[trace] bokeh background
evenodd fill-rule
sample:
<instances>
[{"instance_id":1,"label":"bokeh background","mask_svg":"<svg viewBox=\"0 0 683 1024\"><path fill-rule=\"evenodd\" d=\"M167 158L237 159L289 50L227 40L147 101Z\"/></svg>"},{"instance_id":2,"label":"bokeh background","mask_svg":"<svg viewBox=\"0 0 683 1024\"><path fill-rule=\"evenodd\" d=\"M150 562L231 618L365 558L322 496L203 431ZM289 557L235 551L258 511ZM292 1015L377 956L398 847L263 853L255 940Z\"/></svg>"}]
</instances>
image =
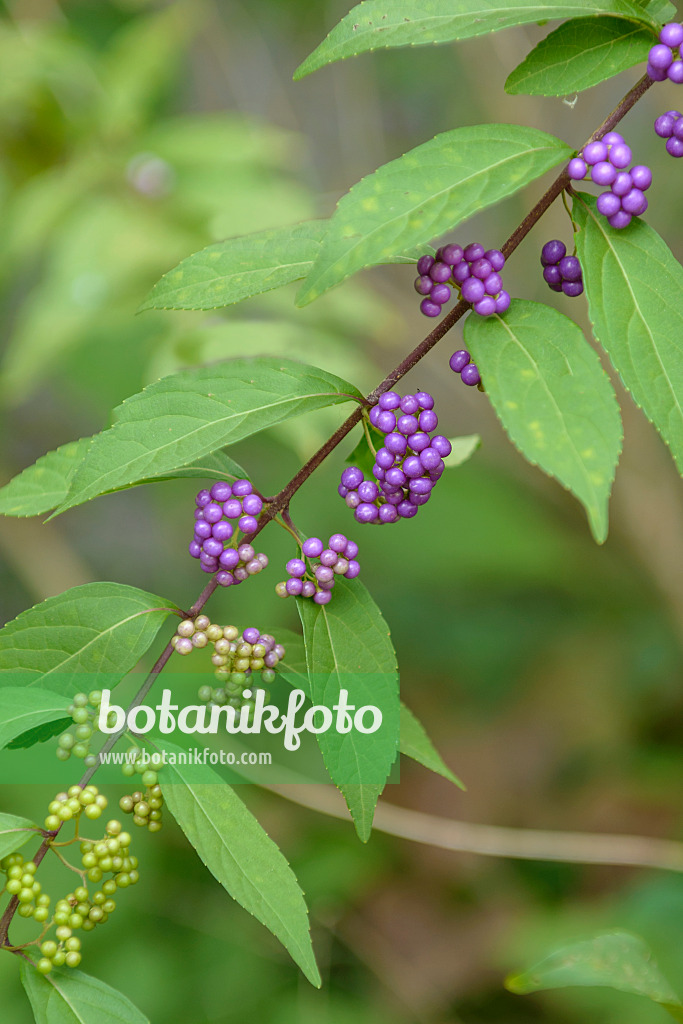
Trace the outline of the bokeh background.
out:
<instances>
[{"instance_id":1,"label":"bokeh background","mask_svg":"<svg viewBox=\"0 0 683 1024\"><path fill-rule=\"evenodd\" d=\"M153 283L186 254L227 236L331 214L336 201L358 178L442 130L489 121L528 123L578 146L638 78L638 68L575 98L506 97L504 79L547 30L533 26L460 44L376 53L330 67L295 85L291 72L349 8L340 0L190 0L168 3L131 0L17 0L0 4L0 310L2 341L0 480L5 481L48 449L103 428L114 405L166 372L234 354L289 354L330 369L369 390L426 332L407 267L369 270L303 310L294 309L292 287L212 313L135 312ZM400 661L403 698L422 718L467 793L411 763L385 794L390 802L463 820L519 827L615 832L682 838L683 505L679 478L664 446L620 386L626 440L612 500L610 539L601 549L592 543L582 510L560 487L526 464L508 442L482 394L462 386L446 365L462 339L457 327L404 382L434 392L444 434L481 434L483 445L467 465L444 476L433 503L416 520L362 536L363 577L388 620ZM248 1016L274 1024L502 1024L657 1023L665 1012L637 997L595 988L521 997L506 993L501 980L567 941L617 926L635 931L650 943L672 983L683 991L683 876L656 871L515 861L449 853L376 833L364 848L349 826L247 785L239 793L284 850L307 893L325 988L311 990L274 939L218 888L174 826L138 842L145 871L104 931L89 935L83 968L126 992L155 1022L239 1024ZM0 519L1 620L73 585L100 579L135 585L189 606L205 580L185 552L196 482L176 480L99 499L54 521ZM683 258L681 168L651 131L654 118L674 102L675 86L652 88L623 124L633 151L655 170L648 220ZM346 413L336 408L284 425L233 450L264 493L275 493ZM510 293L554 304L588 328L583 301L558 297L541 282L538 249L549 238L572 239L568 217L558 202L512 258L504 274ZM216 620L296 627L294 608L274 596L275 568L238 592L217 594L209 609ZM354 437L301 490L291 511L307 533L354 529L335 491L343 457ZM461 228L457 239L499 246L541 193L539 182ZM2 1020L22 1024L32 1019L10 956L0 956ZM40 818L51 791L18 785L3 790L3 810ZM272 526L262 543L275 565L292 554L286 535Z\"/></svg>"}]
</instances>

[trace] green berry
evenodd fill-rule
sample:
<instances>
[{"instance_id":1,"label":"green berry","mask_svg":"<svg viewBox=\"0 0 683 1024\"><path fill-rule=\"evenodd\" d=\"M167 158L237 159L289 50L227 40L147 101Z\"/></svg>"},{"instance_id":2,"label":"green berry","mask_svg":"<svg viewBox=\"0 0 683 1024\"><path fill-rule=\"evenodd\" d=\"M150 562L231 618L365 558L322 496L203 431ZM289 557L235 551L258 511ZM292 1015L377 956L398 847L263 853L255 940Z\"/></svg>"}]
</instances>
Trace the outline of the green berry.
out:
<instances>
[{"instance_id":1,"label":"green berry","mask_svg":"<svg viewBox=\"0 0 683 1024\"><path fill-rule=\"evenodd\" d=\"M33 913L33 917L36 922L41 923L45 922L49 916L49 909L46 907L36 907Z\"/></svg>"},{"instance_id":2,"label":"green berry","mask_svg":"<svg viewBox=\"0 0 683 1024\"><path fill-rule=\"evenodd\" d=\"M58 947L57 943L52 940L45 940L40 946L40 950L43 955L51 960L57 951Z\"/></svg>"},{"instance_id":3,"label":"green berry","mask_svg":"<svg viewBox=\"0 0 683 1024\"><path fill-rule=\"evenodd\" d=\"M86 806L84 812L87 818L91 820L96 820L101 816L102 810L97 804L91 804Z\"/></svg>"},{"instance_id":4,"label":"green berry","mask_svg":"<svg viewBox=\"0 0 683 1024\"><path fill-rule=\"evenodd\" d=\"M61 926L56 929L56 937L61 943L72 936L72 931L70 927L66 926Z\"/></svg>"},{"instance_id":5,"label":"green berry","mask_svg":"<svg viewBox=\"0 0 683 1024\"><path fill-rule=\"evenodd\" d=\"M76 707L72 715L73 724L79 725L87 723L90 717L89 712L86 707Z\"/></svg>"},{"instance_id":6,"label":"green berry","mask_svg":"<svg viewBox=\"0 0 683 1024\"><path fill-rule=\"evenodd\" d=\"M135 768L134 764L124 763L122 766L122 772L125 777L131 777L135 775Z\"/></svg>"},{"instance_id":7,"label":"green berry","mask_svg":"<svg viewBox=\"0 0 683 1024\"><path fill-rule=\"evenodd\" d=\"M145 786L154 786L157 782L158 777L156 772L152 770L148 770L143 773L142 777L142 781Z\"/></svg>"},{"instance_id":8,"label":"green berry","mask_svg":"<svg viewBox=\"0 0 683 1024\"><path fill-rule=\"evenodd\" d=\"M71 750L74 744L75 740L73 734L69 732L65 732L59 736L58 742L58 746L63 749L67 751Z\"/></svg>"},{"instance_id":9,"label":"green berry","mask_svg":"<svg viewBox=\"0 0 683 1024\"><path fill-rule=\"evenodd\" d=\"M42 974L47 975L52 969L53 965L52 960L44 957L39 959L36 964L37 970Z\"/></svg>"},{"instance_id":10,"label":"green berry","mask_svg":"<svg viewBox=\"0 0 683 1024\"><path fill-rule=\"evenodd\" d=\"M71 951L66 954L65 959L65 963L67 967L74 968L80 964L81 960L81 953L77 951Z\"/></svg>"},{"instance_id":11,"label":"green berry","mask_svg":"<svg viewBox=\"0 0 683 1024\"><path fill-rule=\"evenodd\" d=\"M79 759L83 759L87 756L88 752L88 747L86 743L82 742L76 742L71 751L72 755Z\"/></svg>"}]
</instances>

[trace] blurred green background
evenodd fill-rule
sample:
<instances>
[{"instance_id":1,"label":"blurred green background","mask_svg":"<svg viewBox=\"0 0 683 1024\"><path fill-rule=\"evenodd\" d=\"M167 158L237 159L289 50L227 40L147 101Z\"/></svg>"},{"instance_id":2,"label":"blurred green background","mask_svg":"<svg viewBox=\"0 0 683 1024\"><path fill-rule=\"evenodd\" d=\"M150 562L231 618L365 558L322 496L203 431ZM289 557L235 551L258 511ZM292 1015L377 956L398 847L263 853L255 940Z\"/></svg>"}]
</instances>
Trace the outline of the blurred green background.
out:
<instances>
[{"instance_id":1,"label":"blurred green background","mask_svg":"<svg viewBox=\"0 0 683 1024\"><path fill-rule=\"evenodd\" d=\"M638 77L639 69L567 100L504 96L505 77L546 30L531 26L454 46L381 52L328 68L294 85L291 72L348 9L340 0L194 0L160 4L137 0L18 0L0 5L0 302L2 349L0 479L5 481L49 449L102 428L114 404L173 369L236 354L291 354L370 388L427 332L406 267L376 268L298 312L290 288L212 313L135 312L153 283L183 256L223 237L331 213L337 198L361 176L437 133L464 124L507 120L551 131L577 147ZM403 698L422 718L447 760L469 787L465 794L411 763L385 797L395 803L463 820L519 827L619 832L682 838L683 507L679 479L663 445L621 388L626 441L613 495L610 539L602 549L592 543L582 510L564 490L527 465L507 441L483 394L463 387L447 369L448 356L462 344L457 327L404 383L434 392L444 434L481 433L484 444L468 465L443 477L436 499L416 520L360 537L335 491L343 458L355 437L308 482L291 509L306 533L347 530L361 542L363 578L389 621L401 668ZM377 834L363 848L350 827L250 787L239 792L289 858L307 894L325 987L311 990L273 938L217 888L175 827L139 841L144 876L104 931L87 937L83 968L122 990L155 1021L236 1024L249 1016L277 1024L412 1024L657 1023L665 1012L638 998L595 988L513 997L501 985L504 975L574 938L615 926L636 931L650 943L671 981L683 994L683 877L654 871L513 861L450 853ZM186 553L195 482L177 480L100 499L51 523L0 519L1 621L77 583L100 579L129 583L189 606L205 580ZM683 258L681 168L651 131L654 118L673 102L673 86L652 89L623 124L628 142L656 174L647 219ZM275 493L346 413L336 408L293 422L233 450L264 493ZM234 596L218 593L209 608L215 620L296 627L294 608L274 596L278 564L294 553L285 533L272 527L262 539L274 568ZM588 328L584 303L553 295L541 281L538 251L553 236L571 242L569 220L558 202L505 267L510 293L554 304ZM541 193L540 182L467 224L457 239L499 246ZM10 956L0 958L3 1020L18 1024L32 1020ZM3 810L39 818L51 792L18 785L3 792Z\"/></svg>"}]
</instances>

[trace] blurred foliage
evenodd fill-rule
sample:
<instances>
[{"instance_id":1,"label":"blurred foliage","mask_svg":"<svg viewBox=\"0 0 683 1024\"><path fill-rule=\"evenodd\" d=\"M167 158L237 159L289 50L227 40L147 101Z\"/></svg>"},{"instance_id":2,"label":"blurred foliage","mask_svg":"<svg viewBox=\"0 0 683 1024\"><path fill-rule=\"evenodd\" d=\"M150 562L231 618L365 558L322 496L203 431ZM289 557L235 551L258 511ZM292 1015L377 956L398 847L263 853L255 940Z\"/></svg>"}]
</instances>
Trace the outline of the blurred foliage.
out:
<instances>
[{"instance_id":1,"label":"blurred foliage","mask_svg":"<svg viewBox=\"0 0 683 1024\"><path fill-rule=\"evenodd\" d=\"M523 28L463 45L370 55L330 68L295 86L290 73L349 5L298 0L147 2L143 0L15 0L0 6L0 318L3 322L1 475L7 479L45 451L104 426L112 406L160 374L238 353L288 353L371 387L425 332L405 267L378 268L296 312L291 288L209 314L135 312L155 280L187 254L225 236L329 214L337 197L364 173L448 127L491 120L533 125L579 144L637 76L632 71L569 104L503 95L502 82L546 30ZM434 392L444 434L481 434L482 446L468 463L446 474L426 515L388 530L362 532L363 577L392 627L402 672L402 691L468 789L464 794L416 766L403 766L401 786L389 786L388 800L438 814L495 824L681 837L683 553L680 483L663 447L624 393L626 443L613 498L611 537L597 549L571 498L512 451L482 395L457 385L444 367L460 340L439 346L405 382ZM127 993L152 1019L235 1024L252 1015L277 1024L410 1024L657 1023L664 1011L619 992L571 990L516 997L502 988L505 974L559 946L617 927L642 935L675 985L683 969L683 878L662 873L460 856L377 834L362 848L351 828L247 786L242 795L290 859L309 898L325 988L312 992L266 932L219 891L175 828L142 840L143 877L101 935L88 940L84 968ZM189 605L204 582L185 552L195 482L180 480L106 497L48 524L0 520L3 621L44 597L90 579L116 579ZM241 445L234 453L266 494L277 490L344 415L327 410ZM681 256L682 195L674 167L650 131L661 102L652 89L625 123L633 148L656 170L649 219ZM335 491L344 456L360 439L353 435L304 488L291 511L304 532L341 529L348 516ZM298 628L292 606L274 597L275 569L239 592L215 595L215 617ZM539 279L537 249L550 237L570 238L565 215L558 203L509 265L512 293L564 306ZM535 186L472 221L471 236L499 245L539 192ZM24 1024L31 1016L9 955L0 958L3 1020ZM2 794L7 812L38 816L50 790L16 785ZM272 527L263 543L275 567L293 554L288 535ZM580 302L567 311L586 326Z\"/></svg>"}]
</instances>

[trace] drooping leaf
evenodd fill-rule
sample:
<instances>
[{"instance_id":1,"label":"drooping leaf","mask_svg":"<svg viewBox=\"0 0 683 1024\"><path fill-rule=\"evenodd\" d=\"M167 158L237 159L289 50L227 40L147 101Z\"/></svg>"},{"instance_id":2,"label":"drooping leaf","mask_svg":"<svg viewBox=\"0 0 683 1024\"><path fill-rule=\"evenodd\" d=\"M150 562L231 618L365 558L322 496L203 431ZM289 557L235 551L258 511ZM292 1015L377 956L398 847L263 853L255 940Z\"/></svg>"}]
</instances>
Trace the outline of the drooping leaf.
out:
<instances>
[{"instance_id":1,"label":"drooping leaf","mask_svg":"<svg viewBox=\"0 0 683 1024\"><path fill-rule=\"evenodd\" d=\"M108 685L114 685L131 669L152 643L160 627L176 606L165 599L125 585L103 582L74 587L25 611L0 629L0 687L23 685L49 688L57 693L70 694L76 692L83 673L106 674Z\"/></svg>"},{"instance_id":2,"label":"drooping leaf","mask_svg":"<svg viewBox=\"0 0 683 1024\"><path fill-rule=\"evenodd\" d=\"M360 394L352 385L325 371L289 360L260 357L229 360L212 366L189 370L163 378L127 400L115 410L115 424L110 428L95 436L82 462L72 477L66 499L58 509L60 513L97 496L153 477L168 476L228 444L232 444L268 427L302 413L347 401Z\"/></svg>"},{"instance_id":3,"label":"drooping leaf","mask_svg":"<svg viewBox=\"0 0 683 1024\"><path fill-rule=\"evenodd\" d=\"M321 982L311 943L307 910L303 894L293 872L281 851L227 784L208 766L193 766L189 777L183 764L168 764L164 769L163 794L169 809L203 862L229 894L279 939L313 985L320 986ZM177 749L164 742L164 748L170 752Z\"/></svg>"},{"instance_id":4,"label":"drooping leaf","mask_svg":"<svg viewBox=\"0 0 683 1024\"><path fill-rule=\"evenodd\" d=\"M10 814L0 813L0 860L19 849L33 837L39 837L38 827L28 819Z\"/></svg>"},{"instance_id":5,"label":"drooping leaf","mask_svg":"<svg viewBox=\"0 0 683 1024\"><path fill-rule=\"evenodd\" d=\"M9 687L0 687L0 750L27 731L65 717L67 702L63 695L35 687Z\"/></svg>"},{"instance_id":6,"label":"drooping leaf","mask_svg":"<svg viewBox=\"0 0 683 1024\"><path fill-rule=\"evenodd\" d=\"M32 963L22 958L20 962L20 977L34 1013L36 1024L150 1024L149 1019L124 995L103 982L76 969L66 968L54 968L48 976L40 974Z\"/></svg>"},{"instance_id":7,"label":"drooping leaf","mask_svg":"<svg viewBox=\"0 0 683 1024\"><path fill-rule=\"evenodd\" d=\"M318 220L233 238L211 245L188 257L161 278L139 309L164 309L206 310L227 306L306 277L320 252L320 246L328 228L328 220ZM422 251L388 255L384 263L412 264L422 255Z\"/></svg>"},{"instance_id":8,"label":"drooping leaf","mask_svg":"<svg viewBox=\"0 0 683 1024\"><path fill-rule=\"evenodd\" d=\"M339 202L318 256L297 297L297 305L305 305L362 268L384 262L388 254L417 246L453 228L479 211L514 193L549 169L571 156L572 150L561 140L538 130L509 124L490 124L458 128L441 134L383 166L356 184Z\"/></svg>"},{"instance_id":9,"label":"drooping leaf","mask_svg":"<svg viewBox=\"0 0 683 1024\"><path fill-rule=\"evenodd\" d=\"M460 788L465 789L464 785L447 766L429 738L422 724L408 708L401 702L400 733L400 752L423 765L431 771L441 775Z\"/></svg>"},{"instance_id":10,"label":"drooping leaf","mask_svg":"<svg viewBox=\"0 0 683 1024\"><path fill-rule=\"evenodd\" d=\"M582 264L590 317L596 339L608 353L625 386L670 447L679 469L683 473L683 269L661 237L638 217L627 228L615 231L597 211L593 197L580 193L573 202L573 216L579 228L576 238L578 256Z\"/></svg>"},{"instance_id":11,"label":"drooping leaf","mask_svg":"<svg viewBox=\"0 0 683 1024\"><path fill-rule=\"evenodd\" d=\"M382 715L381 725L376 732L362 733L354 728L343 734L331 728L316 735L327 771L346 798L359 835L365 842L369 836L375 804L398 753L400 722L400 708L396 659L387 625L367 589L357 580L338 578L329 605L316 605L312 600L296 599L303 628L312 704L332 708L338 704L342 689L348 692L348 703L357 709L367 705L377 707Z\"/></svg>"},{"instance_id":12,"label":"drooping leaf","mask_svg":"<svg viewBox=\"0 0 683 1024\"><path fill-rule=\"evenodd\" d=\"M505 983L510 991L521 994L552 988L574 986L605 986L646 997L661 1005L678 1021L683 1021L683 1004L660 971L648 947L639 937L625 932L615 932L596 936L593 940L575 943L555 952L526 972L509 977Z\"/></svg>"},{"instance_id":13,"label":"drooping leaf","mask_svg":"<svg viewBox=\"0 0 683 1024\"><path fill-rule=\"evenodd\" d=\"M485 387L496 412L511 440L526 458L552 476L575 495L585 507L596 542L603 543L608 531L608 501L621 448L622 432L619 410L614 390L595 353L575 323L548 305L514 299L504 318L469 315L465 325L465 343L479 367Z\"/></svg>"},{"instance_id":14,"label":"drooping leaf","mask_svg":"<svg viewBox=\"0 0 683 1024\"><path fill-rule=\"evenodd\" d=\"M400 46L444 43L471 38L510 27L553 19L562 19L586 16L615 15L629 21L656 27L656 23L650 12L630 0L576 0L570 3L559 0L517 0L513 5L500 0L376 0L365 0L352 9L297 69L293 78L299 79L328 64L369 51Z\"/></svg>"},{"instance_id":15,"label":"drooping leaf","mask_svg":"<svg viewBox=\"0 0 683 1024\"><path fill-rule=\"evenodd\" d=\"M505 84L505 91L511 94L554 96L569 95L589 88L645 60L654 40L652 30L618 18L599 18L580 18L564 23L535 47L520 65L511 72Z\"/></svg>"},{"instance_id":16,"label":"drooping leaf","mask_svg":"<svg viewBox=\"0 0 683 1024\"><path fill-rule=\"evenodd\" d=\"M40 457L33 465L26 468L0 489L0 514L20 517L37 515L54 509L65 499L73 473L83 460L92 438L84 438L65 445ZM247 473L221 450L204 456L191 465L164 476L147 478L136 483L144 483L156 480L191 477L213 479L247 478Z\"/></svg>"},{"instance_id":17,"label":"drooping leaf","mask_svg":"<svg viewBox=\"0 0 683 1024\"><path fill-rule=\"evenodd\" d=\"M7 749L28 749L37 744L42 743L64 732L72 723L71 717L66 717L54 720L25 731L17 736L7 744Z\"/></svg>"},{"instance_id":18,"label":"drooping leaf","mask_svg":"<svg viewBox=\"0 0 683 1024\"><path fill-rule=\"evenodd\" d=\"M444 463L447 468L452 468L457 467L468 461L481 444L481 436L476 434L454 437L449 439L452 447L451 453L444 458Z\"/></svg>"}]
</instances>

